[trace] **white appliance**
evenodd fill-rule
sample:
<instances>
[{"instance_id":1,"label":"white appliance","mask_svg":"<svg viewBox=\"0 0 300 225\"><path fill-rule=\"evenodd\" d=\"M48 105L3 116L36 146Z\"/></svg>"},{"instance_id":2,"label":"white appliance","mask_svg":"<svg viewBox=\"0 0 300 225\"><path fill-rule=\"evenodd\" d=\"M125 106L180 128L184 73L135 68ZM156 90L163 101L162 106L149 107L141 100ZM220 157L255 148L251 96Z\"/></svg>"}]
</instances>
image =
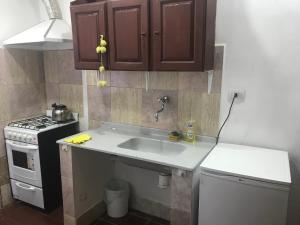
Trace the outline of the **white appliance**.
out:
<instances>
[{"instance_id":1,"label":"white appliance","mask_svg":"<svg viewBox=\"0 0 300 225\"><path fill-rule=\"evenodd\" d=\"M6 145L8 161L9 168L10 174L10 178L34 185L42 188L41 174L40 161L39 153L39 149L38 145L34 145L26 143L18 142L19 141L6 140Z\"/></svg>"},{"instance_id":2,"label":"white appliance","mask_svg":"<svg viewBox=\"0 0 300 225\"><path fill-rule=\"evenodd\" d=\"M5 47L14 48L28 49L39 50L46 50L69 49L73 49L72 34L71 27L63 20L58 4L56 0L43 0L46 9L49 17L49 20L44 21L34 26L11 37L3 42Z\"/></svg>"},{"instance_id":3,"label":"white appliance","mask_svg":"<svg viewBox=\"0 0 300 225\"><path fill-rule=\"evenodd\" d=\"M199 199L199 214L198 225L285 225L286 221L287 207L288 203L289 187L291 183L290 171L288 153L283 151L239 145L219 143L201 164L200 186Z\"/></svg>"},{"instance_id":4,"label":"white appliance","mask_svg":"<svg viewBox=\"0 0 300 225\"><path fill-rule=\"evenodd\" d=\"M4 129L4 133L6 140L6 147L12 193L14 198L25 202L45 210L46 211L51 211L61 205L61 185L60 170L59 149L56 141L64 137L72 135L78 132L78 120L71 120L64 123L59 123L44 115L10 123ZM75 118L79 117L76 114Z\"/></svg>"}]
</instances>

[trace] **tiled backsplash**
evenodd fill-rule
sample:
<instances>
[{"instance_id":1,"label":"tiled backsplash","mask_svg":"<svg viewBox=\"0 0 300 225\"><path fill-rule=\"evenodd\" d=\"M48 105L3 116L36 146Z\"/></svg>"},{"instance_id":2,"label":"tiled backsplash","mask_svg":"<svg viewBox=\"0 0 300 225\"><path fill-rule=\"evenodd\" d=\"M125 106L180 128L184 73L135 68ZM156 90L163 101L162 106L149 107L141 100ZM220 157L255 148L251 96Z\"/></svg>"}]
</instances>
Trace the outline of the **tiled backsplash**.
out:
<instances>
[{"instance_id":1,"label":"tiled backsplash","mask_svg":"<svg viewBox=\"0 0 300 225\"><path fill-rule=\"evenodd\" d=\"M101 75L107 82L107 87L101 88L97 87L97 71L86 71L87 77L88 113L89 111L89 126L92 128L99 126L101 121L108 121L133 124L170 130L184 130L186 126L186 122L190 120L195 120L195 128L197 133L202 135L215 136L217 132L218 124L222 74L223 57L224 47L216 47L215 62L215 69L211 89L211 93L208 93L208 73L204 72L155 72L133 71L108 71ZM82 83L81 71L74 70L73 51L46 51L44 55L45 72L47 100L48 107L54 102L59 102L67 105L73 110L83 114ZM156 98L165 95L170 96L170 101L165 110L159 114L159 122L154 121L154 113L161 107ZM149 78L146 86L146 81L147 73Z\"/></svg>"},{"instance_id":2,"label":"tiled backsplash","mask_svg":"<svg viewBox=\"0 0 300 225\"><path fill-rule=\"evenodd\" d=\"M0 48L0 126L1 133L0 138L0 208L10 203L11 201L10 187L9 182L4 138L3 129L10 121L28 117L40 114L44 111L46 104L45 85L42 53L34 51L25 50L9 49L9 50Z\"/></svg>"},{"instance_id":3,"label":"tiled backsplash","mask_svg":"<svg viewBox=\"0 0 300 225\"><path fill-rule=\"evenodd\" d=\"M223 47L216 47L215 62L215 70L211 87L211 92L208 94L208 73L194 72L149 72L148 90L146 90L145 79L147 72L109 71L105 72L105 78L108 82L108 86L104 88L98 88L96 85L96 71L87 71L89 118L91 127L95 127L99 126L100 121L109 121L133 124L170 130L179 129L184 130L186 126L186 122L190 120L195 120L195 129L198 134L212 136L216 136L218 127L219 111L221 87L223 59ZM166 108L159 116L159 122L154 121L154 113L161 107L156 98L165 95L170 96L170 101Z\"/></svg>"},{"instance_id":4,"label":"tiled backsplash","mask_svg":"<svg viewBox=\"0 0 300 225\"><path fill-rule=\"evenodd\" d=\"M51 104L55 102L67 105L70 109L83 115L83 105L82 82L82 78L81 71L74 69L73 51L69 50L65 50L63 51L48 51L44 52L44 64L46 87L46 92L47 104L48 108L51 108Z\"/></svg>"}]
</instances>

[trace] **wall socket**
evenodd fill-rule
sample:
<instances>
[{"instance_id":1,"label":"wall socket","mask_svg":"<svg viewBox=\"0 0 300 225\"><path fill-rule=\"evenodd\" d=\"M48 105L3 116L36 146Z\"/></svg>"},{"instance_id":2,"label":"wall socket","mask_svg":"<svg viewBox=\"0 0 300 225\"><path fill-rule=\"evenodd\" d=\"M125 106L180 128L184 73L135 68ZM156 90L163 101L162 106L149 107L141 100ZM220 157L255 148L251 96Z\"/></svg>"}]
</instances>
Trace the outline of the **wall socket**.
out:
<instances>
[{"instance_id":1,"label":"wall socket","mask_svg":"<svg viewBox=\"0 0 300 225\"><path fill-rule=\"evenodd\" d=\"M235 99L235 103L240 103L245 101L246 93L246 91L245 90L237 89L233 89L229 91L228 96L228 101L231 102L233 98L235 93L239 94L237 95L239 96Z\"/></svg>"}]
</instances>

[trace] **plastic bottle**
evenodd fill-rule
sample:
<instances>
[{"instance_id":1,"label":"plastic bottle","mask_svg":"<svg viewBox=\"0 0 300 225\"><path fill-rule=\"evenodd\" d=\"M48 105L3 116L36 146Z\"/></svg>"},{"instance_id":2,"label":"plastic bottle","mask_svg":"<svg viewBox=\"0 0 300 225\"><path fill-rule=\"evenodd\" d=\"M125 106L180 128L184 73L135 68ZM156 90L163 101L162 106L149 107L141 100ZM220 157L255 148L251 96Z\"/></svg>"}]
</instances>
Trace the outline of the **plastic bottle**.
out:
<instances>
[{"instance_id":1,"label":"plastic bottle","mask_svg":"<svg viewBox=\"0 0 300 225\"><path fill-rule=\"evenodd\" d=\"M186 134L184 140L188 142L195 143L196 141L196 136L195 134L193 125L194 121L190 120L192 121L188 121L187 124Z\"/></svg>"}]
</instances>

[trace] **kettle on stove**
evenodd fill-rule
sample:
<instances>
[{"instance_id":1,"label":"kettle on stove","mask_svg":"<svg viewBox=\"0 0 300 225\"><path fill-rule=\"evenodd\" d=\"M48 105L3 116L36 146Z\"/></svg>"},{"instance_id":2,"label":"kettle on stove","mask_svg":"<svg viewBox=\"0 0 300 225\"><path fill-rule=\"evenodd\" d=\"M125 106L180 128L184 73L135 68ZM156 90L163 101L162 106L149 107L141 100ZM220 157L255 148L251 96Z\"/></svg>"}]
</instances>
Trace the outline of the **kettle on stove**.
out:
<instances>
[{"instance_id":1,"label":"kettle on stove","mask_svg":"<svg viewBox=\"0 0 300 225\"><path fill-rule=\"evenodd\" d=\"M68 109L66 105L53 103L52 106L52 120L59 122L64 122L69 121L73 119L72 112Z\"/></svg>"}]
</instances>

